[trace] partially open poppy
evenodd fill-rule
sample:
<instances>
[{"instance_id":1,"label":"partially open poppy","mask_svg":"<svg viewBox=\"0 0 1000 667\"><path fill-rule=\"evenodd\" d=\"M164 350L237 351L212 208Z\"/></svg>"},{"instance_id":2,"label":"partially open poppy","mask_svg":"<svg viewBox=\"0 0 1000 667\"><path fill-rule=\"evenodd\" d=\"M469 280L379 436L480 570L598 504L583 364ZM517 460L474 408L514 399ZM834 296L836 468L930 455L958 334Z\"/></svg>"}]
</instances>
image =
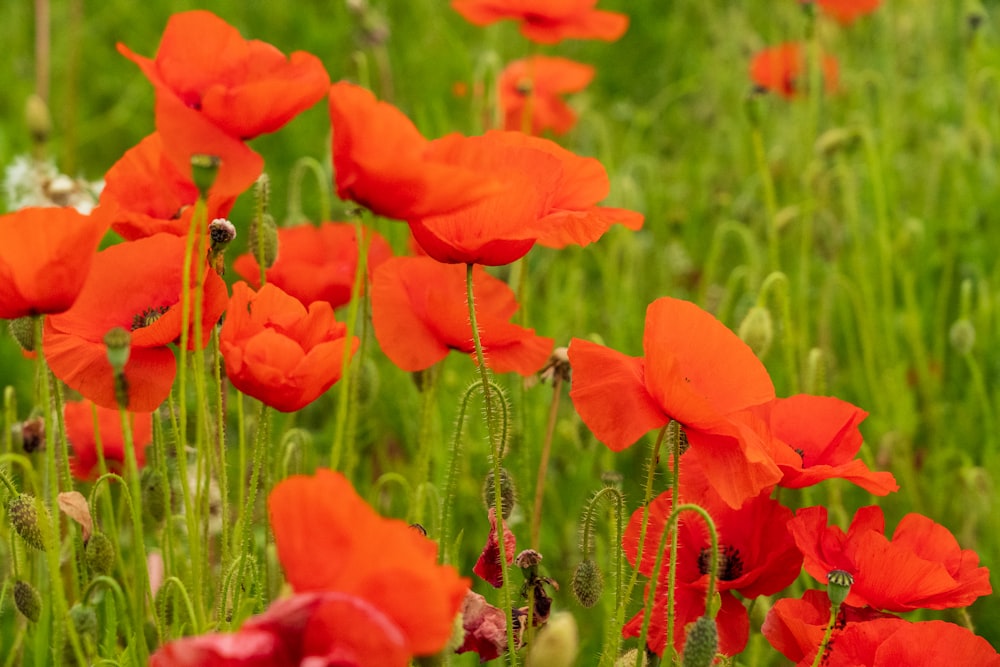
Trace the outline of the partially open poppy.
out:
<instances>
[{"instance_id":1,"label":"partially open poppy","mask_svg":"<svg viewBox=\"0 0 1000 667\"><path fill-rule=\"evenodd\" d=\"M69 309L77 299L91 266L95 251L109 224L108 207L100 207L87 216L72 208L38 207L24 209L0 216L0 319L14 319L33 315L59 313Z\"/></svg>"},{"instance_id":2,"label":"partially open poppy","mask_svg":"<svg viewBox=\"0 0 1000 667\"><path fill-rule=\"evenodd\" d=\"M440 263L428 257L401 257L388 260L376 272L372 289L372 317L376 337L384 353L400 368L407 371L423 370L443 360L452 349L474 356L466 288L466 267ZM513 372L529 375L539 370L547 361L554 342L509 321L518 307L513 291L502 281L490 275L479 266L473 271L473 284L482 343L487 366L497 373Z\"/></svg>"},{"instance_id":3,"label":"partially open poppy","mask_svg":"<svg viewBox=\"0 0 1000 667\"><path fill-rule=\"evenodd\" d=\"M503 584L499 536L497 530L497 521L495 507L491 507L488 512L490 528L486 544L473 568L474 573L495 588L500 588ZM504 526L504 551L508 565L513 564L516 545L516 537L505 521Z\"/></svg>"},{"instance_id":4,"label":"partially open poppy","mask_svg":"<svg viewBox=\"0 0 1000 667\"><path fill-rule=\"evenodd\" d=\"M453 622L469 589L469 581L459 576L454 567L437 565L437 544L402 521L382 518L360 498L342 474L320 469L315 476L293 476L277 484L268 499L269 514L279 557L287 579L296 592L333 591L359 598L378 610L399 629L407 655L427 655L441 650L453 633Z\"/></svg>"},{"instance_id":5,"label":"partially open poppy","mask_svg":"<svg viewBox=\"0 0 1000 667\"><path fill-rule=\"evenodd\" d=\"M546 44L553 44L565 39L598 39L606 41L615 41L623 35L628 26L628 17L623 14L595 9L598 0L548 0L542 4L536 0L452 0L452 7L471 23L483 26L507 19L519 21L521 33L530 40Z\"/></svg>"},{"instance_id":6,"label":"partially open poppy","mask_svg":"<svg viewBox=\"0 0 1000 667\"><path fill-rule=\"evenodd\" d=\"M138 55L122 44L117 45L119 52L137 64L156 89L158 98L171 96L187 107L196 110L208 120L231 136L244 140L279 129L299 113L322 99L329 85L329 78L320 60L311 54L299 50L287 58L272 45L256 40L245 40L234 27L209 11L197 10L175 14L169 19L154 60Z\"/></svg>"},{"instance_id":7,"label":"partially open poppy","mask_svg":"<svg viewBox=\"0 0 1000 667\"><path fill-rule=\"evenodd\" d=\"M537 135L548 129L557 135L567 133L576 124L577 114L562 100L561 95L581 91L590 83L595 73L594 67L560 57L535 56L510 63L500 75L498 84L500 105L504 114L504 130L525 131Z\"/></svg>"},{"instance_id":8,"label":"partially open poppy","mask_svg":"<svg viewBox=\"0 0 1000 667\"><path fill-rule=\"evenodd\" d=\"M70 469L74 477L86 482L97 478L98 464L97 440L99 436L104 457L110 470L120 474L124 470L125 446L119 409L105 408L86 400L66 402L64 412L67 437L72 449L70 460ZM148 412L129 412L129 419L138 468L142 468L145 463L145 449L152 441L152 414ZM95 431L95 411L97 431Z\"/></svg>"},{"instance_id":9,"label":"partially open poppy","mask_svg":"<svg viewBox=\"0 0 1000 667\"><path fill-rule=\"evenodd\" d=\"M304 304L320 301L325 301L335 308L347 304L350 300L359 255L354 224L326 222L318 226L309 224L278 228L278 244L279 250L277 261L266 270L266 281L278 287ZM384 238L373 230L366 229L363 234L370 241L366 265L369 277L386 260L392 256L392 249ZM235 258L233 269L255 289L260 287L260 269L255 257L248 253Z\"/></svg>"},{"instance_id":10,"label":"partially open poppy","mask_svg":"<svg viewBox=\"0 0 1000 667\"><path fill-rule=\"evenodd\" d=\"M749 68L751 80L762 89L777 93L786 98L793 98L802 92L802 84L808 80L809 73L804 48L800 43L785 43L780 45L762 50L753 57ZM838 67L836 59L828 55L823 55L820 66L824 87L828 93L836 92L838 84Z\"/></svg>"},{"instance_id":11,"label":"partially open poppy","mask_svg":"<svg viewBox=\"0 0 1000 667\"><path fill-rule=\"evenodd\" d=\"M265 284L256 294L244 281L233 285L233 293L219 337L220 350L224 358L227 376L237 389L281 411L290 412L300 409L313 401L340 379L345 345L351 345L352 355L359 343L355 336L347 336L346 325L336 321L332 305L324 301L313 302L307 307L271 283Z\"/></svg>"}]
</instances>

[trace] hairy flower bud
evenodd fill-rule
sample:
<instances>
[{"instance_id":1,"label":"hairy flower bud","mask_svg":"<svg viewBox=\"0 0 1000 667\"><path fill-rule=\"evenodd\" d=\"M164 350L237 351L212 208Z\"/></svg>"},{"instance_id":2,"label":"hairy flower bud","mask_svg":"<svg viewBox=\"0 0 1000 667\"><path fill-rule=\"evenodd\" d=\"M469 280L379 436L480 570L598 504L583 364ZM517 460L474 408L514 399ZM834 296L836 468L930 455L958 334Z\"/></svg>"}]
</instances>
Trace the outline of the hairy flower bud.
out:
<instances>
[{"instance_id":1,"label":"hairy flower bud","mask_svg":"<svg viewBox=\"0 0 1000 667\"><path fill-rule=\"evenodd\" d=\"M575 570L571 584L574 595L583 607L590 608L597 604L603 591L603 574L597 562L589 558L580 563Z\"/></svg>"},{"instance_id":2,"label":"hairy flower bud","mask_svg":"<svg viewBox=\"0 0 1000 667\"><path fill-rule=\"evenodd\" d=\"M113 569L115 563L116 557L114 546L109 538L103 532L95 532L90 538L85 546L84 557L88 567L97 575L105 575L110 574Z\"/></svg>"},{"instance_id":3,"label":"hairy flower bud","mask_svg":"<svg viewBox=\"0 0 1000 667\"><path fill-rule=\"evenodd\" d=\"M718 632L715 620L706 616L702 616L688 626L682 659L682 667L709 667L713 663L718 647Z\"/></svg>"},{"instance_id":4,"label":"hairy flower bud","mask_svg":"<svg viewBox=\"0 0 1000 667\"><path fill-rule=\"evenodd\" d=\"M36 344L34 337L35 330L33 317L29 316L9 320L8 327L11 335L23 350L27 352L34 352Z\"/></svg>"},{"instance_id":5,"label":"hairy flower bud","mask_svg":"<svg viewBox=\"0 0 1000 667\"><path fill-rule=\"evenodd\" d=\"M279 250L277 226L272 216L268 213L264 213L260 218L253 218L250 224L248 232L248 241L250 253L264 269L271 268L277 259Z\"/></svg>"},{"instance_id":6,"label":"hairy flower bud","mask_svg":"<svg viewBox=\"0 0 1000 667\"><path fill-rule=\"evenodd\" d=\"M976 331L972 322L967 318L961 318L954 322L949 331L949 339L952 346L958 353L964 356L971 353L975 344L976 336Z\"/></svg>"},{"instance_id":7,"label":"hairy flower bud","mask_svg":"<svg viewBox=\"0 0 1000 667\"><path fill-rule=\"evenodd\" d=\"M505 520L509 518L514 506L516 502L516 488L513 480L509 472L502 467L500 473L501 515ZM495 507L495 491L494 476L490 474L485 478L482 491L484 504L488 509Z\"/></svg>"},{"instance_id":8,"label":"hairy flower bud","mask_svg":"<svg viewBox=\"0 0 1000 667\"><path fill-rule=\"evenodd\" d=\"M22 615L32 622L37 622L40 616L42 600L39 591L29 583L19 579L15 581L13 588L13 595L15 606Z\"/></svg>"},{"instance_id":9,"label":"hairy flower bud","mask_svg":"<svg viewBox=\"0 0 1000 667\"><path fill-rule=\"evenodd\" d=\"M548 621L539 632L534 642L529 648L525 663L527 667L570 667L576 663L576 659L579 652L579 637L577 625L573 616L567 612L560 612L551 616Z\"/></svg>"},{"instance_id":10,"label":"hairy flower bud","mask_svg":"<svg viewBox=\"0 0 1000 667\"><path fill-rule=\"evenodd\" d=\"M157 523L162 522L166 516L167 510L167 497L166 480L162 473L153 468L147 468L142 471L141 482L142 504L149 516Z\"/></svg>"},{"instance_id":11,"label":"hairy flower bud","mask_svg":"<svg viewBox=\"0 0 1000 667\"><path fill-rule=\"evenodd\" d=\"M8 502L6 509L11 523L15 530L29 546L41 551L45 550L45 543L42 529L39 523L40 518L36 498L23 492L12 497ZM47 512L43 506L42 512Z\"/></svg>"},{"instance_id":12,"label":"hairy flower bud","mask_svg":"<svg viewBox=\"0 0 1000 667\"><path fill-rule=\"evenodd\" d=\"M751 348L758 358L764 358L772 345L774 336L772 317L769 310L760 306L754 306L748 312L740 324L738 330L739 337Z\"/></svg>"}]
</instances>

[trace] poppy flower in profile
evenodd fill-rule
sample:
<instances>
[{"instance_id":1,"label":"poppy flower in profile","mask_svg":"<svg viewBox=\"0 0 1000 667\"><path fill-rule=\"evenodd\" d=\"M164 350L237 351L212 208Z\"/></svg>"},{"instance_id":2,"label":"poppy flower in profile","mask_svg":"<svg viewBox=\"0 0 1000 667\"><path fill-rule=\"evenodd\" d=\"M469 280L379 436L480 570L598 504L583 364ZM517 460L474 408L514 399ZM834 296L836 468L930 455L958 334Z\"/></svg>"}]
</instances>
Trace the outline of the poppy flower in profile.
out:
<instances>
[{"instance_id":1,"label":"poppy flower in profile","mask_svg":"<svg viewBox=\"0 0 1000 667\"><path fill-rule=\"evenodd\" d=\"M266 271L266 283L275 285L304 304L324 300L336 309L350 301L359 254L354 225L346 223L324 222L319 227L309 224L279 228L277 233L279 251L276 262ZM387 259L392 256L392 250L387 241L375 231L366 229L363 234L368 237L369 245L366 267L369 276ZM255 257L248 253L236 258L233 265L235 272L256 289L260 287L260 269Z\"/></svg>"},{"instance_id":2,"label":"poppy flower in profile","mask_svg":"<svg viewBox=\"0 0 1000 667\"><path fill-rule=\"evenodd\" d=\"M264 613L250 618L235 634L212 633L179 639L165 644L150 659L150 667L299 667L303 665L343 665L353 667L406 667L410 659L401 630L380 610L362 598L338 592L301 593L275 602Z\"/></svg>"},{"instance_id":3,"label":"poppy flower in profile","mask_svg":"<svg viewBox=\"0 0 1000 667\"><path fill-rule=\"evenodd\" d=\"M289 412L298 410L316 399L340 379L345 345L350 345L352 355L359 344L357 337L347 335L345 324L336 321L332 305L324 301L313 302L306 308L303 304L274 285L267 283L256 293L243 281L233 285L233 293L226 311L226 317L219 336L220 351L224 357L227 376L234 386L244 393L280 411Z\"/></svg>"},{"instance_id":4,"label":"poppy flower in profile","mask_svg":"<svg viewBox=\"0 0 1000 667\"><path fill-rule=\"evenodd\" d=\"M778 463L784 473L779 485L788 488L803 488L827 479L837 478L847 480L876 495L886 495L899 489L891 472L869 470L865 463L856 457L864 440L857 426L869 415L864 410L837 398L801 394L786 398L778 398L751 410L766 421L774 437L786 443L801 457L801 466L792 466Z\"/></svg>"},{"instance_id":5,"label":"poppy flower in profile","mask_svg":"<svg viewBox=\"0 0 1000 667\"><path fill-rule=\"evenodd\" d=\"M749 67L750 77L754 84L765 90L777 93L786 98L792 98L801 93L803 83L808 81L809 74L804 47L798 43L786 43L762 50L753 57ZM836 59L828 55L823 55L820 66L826 91L831 93L836 91L838 84L838 67Z\"/></svg>"},{"instance_id":6,"label":"poppy flower in profile","mask_svg":"<svg viewBox=\"0 0 1000 667\"><path fill-rule=\"evenodd\" d=\"M446 213L470 205L501 190L501 185L489 176L460 165L448 164L427 153L430 143L401 111L388 103L378 101L370 91L346 82L338 82L329 89L329 104L333 135L332 151L338 197L366 207L378 215L400 220Z\"/></svg>"},{"instance_id":7,"label":"poppy flower in profile","mask_svg":"<svg viewBox=\"0 0 1000 667\"><path fill-rule=\"evenodd\" d=\"M170 346L181 338L183 271L186 239L168 234L156 235L112 246L97 253L78 299L67 312L46 318L43 337L44 353L52 372L70 387L102 407L117 409L115 374L107 356L104 338L111 329L122 328L129 332L130 352L124 371L128 394L127 410L138 412L154 411L169 394L176 372L176 362ZM192 269L190 303L194 305L199 271L204 290L201 342L207 344L212 329L225 308L227 296L224 281L212 270L198 262ZM193 321L187 341L192 348L196 341Z\"/></svg>"},{"instance_id":8,"label":"poppy flower in profile","mask_svg":"<svg viewBox=\"0 0 1000 667\"><path fill-rule=\"evenodd\" d=\"M31 207L0 216L0 319L14 319L33 315L59 313L69 309L78 297L91 266L95 251L110 222L107 207L100 207L87 216L73 208Z\"/></svg>"},{"instance_id":9,"label":"poppy flower in profile","mask_svg":"<svg viewBox=\"0 0 1000 667\"><path fill-rule=\"evenodd\" d=\"M762 495L752 498L737 509L730 507L713 489L703 469L687 467L682 455L679 492L680 502L698 504L709 513L716 525L720 551L716 589L721 595L721 611L717 621L721 653L732 656L742 651L749 635L749 620L743 604L732 592L738 592L744 599L773 594L789 586L800 574L802 558L788 529L793 512L775 500ZM701 518L692 513L680 517L676 534L678 542L677 581L682 585L675 599L674 647L683 649L686 625L705 613L705 595L707 591L711 541L707 526ZM662 534L672 510L671 492L665 492L633 514L623 535L623 550L630 563L648 578L652 576ZM666 641L665 615L654 611L649 646L662 655ZM665 608L668 591L669 549L664 554L654 602ZM643 616L641 611L622 629L625 637L640 635ZM647 510L648 518L641 562L637 565L638 547L643 517Z\"/></svg>"},{"instance_id":10,"label":"poppy flower in profile","mask_svg":"<svg viewBox=\"0 0 1000 667\"><path fill-rule=\"evenodd\" d=\"M547 129L558 135L567 133L576 123L577 115L564 101L560 95L582 91L591 81L595 72L594 67L560 57L534 56L510 63L501 73L498 81L500 105L504 114L504 129L514 131L526 131L537 136Z\"/></svg>"},{"instance_id":11,"label":"poppy flower in profile","mask_svg":"<svg viewBox=\"0 0 1000 667\"><path fill-rule=\"evenodd\" d=\"M400 368L409 372L425 369L441 361L454 349L475 356L470 325L466 286L466 266L440 263L428 257L397 257L386 261L375 274L371 292L372 316L375 335L384 353ZM473 288L475 293L477 318L487 367L498 373L515 372L526 376L535 373L547 362L554 343L553 339L538 336L531 330L509 322L518 307L513 291L502 281L490 275L479 266L473 269Z\"/></svg>"},{"instance_id":12,"label":"poppy flower in profile","mask_svg":"<svg viewBox=\"0 0 1000 667\"><path fill-rule=\"evenodd\" d=\"M704 449L700 458L717 491L730 507L736 508L778 482L782 476L764 435L739 411L774 399L774 387L764 366L744 342L710 314L691 303L667 297L655 301L647 308L644 338L645 357L632 357L583 339L572 339L568 352L573 374L571 397L580 417L597 438L615 452L626 449L649 431L664 427L673 419L682 425L692 449Z\"/></svg>"},{"instance_id":13,"label":"poppy flower in profile","mask_svg":"<svg viewBox=\"0 0 1000 667\"><path fill-rule=\"evenodd\" d=\"M109 409L84 400L67 402L64 407L64 414L67 437L72 449L70 460L70 469L74 477L83 481L96 480L99 468L97 441L99 437L104 457L109 469L120 474L124 469L125 448L119 409ZM145 465L145 449L152 441L152 414L148 412L129 412L129 418L137 463L140 469ZM98 430L95 432L95 412Z\"/></svg>"},{"instance_id":14,"label":"poppy flower in profile","mask_svg":"<svg viewBox=\"0 0 1000 667\"><path fill-rule=\"evenodd\" d=\"M549 0L541 3L536 0L452 0L452 7L471 23L478 26L485 26L508 18L520 22L520 31L527 39L544 44L554 44L566 39L597 39L610 42L619 39L628 28L628 17L623 14L595 9L598 0Z\"/></svg>"},{"instance_id":15,"label":"poppy flower in profile","mask_svg":"<svg viewBox=\"0 0 1000 667\"><path fill-rule=\"evenodd\" d=\"M118 44L118 51L136 64L155 87L158 99L172 97L188 108L195 110L206 119L232 137L245 140L279 129L298 114L322 99L329 85L329 78L320 60L311 54L299 51L286 57L272 45L256 40L245 40L234 27L209 11L196 10L174 14L167 23L156 56L152 59L138 55L122 44Z\"/></svg>"},{"instance_id":16,"label":"poppy flower in profile","mask_svg":"<svg viewBox=\"0 0 1000 667\"><path fill-rule=\"evenodd\" d=\"M799 510L789 525L797 545L804 555L804 568L817 580L824 582L831 570L844 570L855 579L845 602L855 607L868 606L876 609L901 612L917 609L942 609L968 606L979 597L992 593L988 568L979 566L979 559L975 551L962 549L952 534L943 526L920 514L912 513L903 517L890 539L886 537L884 517L880 506L859 508L846 534L838 526L827 526L827 508L810 507Z\"/></svg>"},{"instance_id":17,"label":"poppy flower in profile","mask_svg":"<svg viewBox=\"0 0 1000 667\"><path fill-rule=\"evenodd\" d=\"M880 4L881 0L812 0L820 7L822 11L844 25L851 23L858 18L867 14L874 12Z\"/></svg>"},{"instance_id":18,"label":"poppy flower in profile","mask_svg":"<svg viewBox=\"0 0 1000 667\"><path fill-rule=\"evenodd\" d=\"M297 593L331 591L359 598L380 612L399 629L406 655L426 655L441 651L452 636L454 622L469 588L469 581L459 576L454 567L437 564L437 544L402 521L381 517L357 494L343 474L321 469L315 476L293 476L277 484L268 499L269 516L279 557L288 582Z\"/></svg>"}]
</instances>

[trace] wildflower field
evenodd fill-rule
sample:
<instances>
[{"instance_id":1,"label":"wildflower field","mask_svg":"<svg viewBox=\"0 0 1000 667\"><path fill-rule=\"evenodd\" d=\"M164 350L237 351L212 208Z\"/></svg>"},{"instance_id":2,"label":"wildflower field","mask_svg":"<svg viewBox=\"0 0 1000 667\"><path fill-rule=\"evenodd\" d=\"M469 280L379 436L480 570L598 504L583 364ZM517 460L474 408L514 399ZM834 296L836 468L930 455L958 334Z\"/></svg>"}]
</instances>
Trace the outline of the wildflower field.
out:
<instances>
[{"instance_id":1,"label":"wildflower field","mask_svg":"<svg viewBox=\"0 0 1000 667\"><path fill-rule=\"evenodd\" d=\"M989 575L1000 562L1000 264L1000 6L974 0L745 0L741 2L655 2L647 0L347 0L343 2L161 2L16 0L3 8L4 95L0 97L0 281L2 428L0 471L0 665L395 667L480 664L544 666L735 665L1000 665L1000 606Z\"/></svg>"}]
</instances>

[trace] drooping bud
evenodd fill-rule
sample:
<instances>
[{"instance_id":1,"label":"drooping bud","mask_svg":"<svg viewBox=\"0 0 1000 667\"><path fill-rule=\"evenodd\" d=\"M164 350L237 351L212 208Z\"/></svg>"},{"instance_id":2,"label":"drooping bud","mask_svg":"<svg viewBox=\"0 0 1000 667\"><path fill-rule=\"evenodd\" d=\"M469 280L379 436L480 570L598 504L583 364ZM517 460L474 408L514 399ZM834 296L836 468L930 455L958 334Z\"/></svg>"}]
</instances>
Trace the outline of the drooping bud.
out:
<instances>
[{"instance_id":1,"label":"drooping bud","mask_svg":"<svg viewBox=\"0 0 1000 667\"><path fill-rule=\"evenodd\" d=\"M718 632L715 620L706 616L702 616L688 626L682 658L682 667L708 667L712 665L718 649Z\"/></svg>"},{"instance_id":2,"label":"drooping bud","mask_svg":"<svg viewBox=\"0 0 1000 667\"><path fill-rule=\"evenodd\" d=\"M534 642L530 647L526 659L526 667L570 667L575 664L579 651L579 635L575 618L568 612L560 612L551 616L546 624L539 632Z\"/></svg>"},{"instance_id":3,"label":"drooping bud","mask_svg":"<svg viewBox=\"0 0 1000 667\"><path fill-rule=\"evenodd\" d=\"M819 348L811 348L807 357L805 376L805 385L806 393L814 395L825 395L827 382L826 380L827 372L827 366L824 352Z\"/></svg>"},{"instance_id":4,"label":"drooping bud","mask_svg":"<svg viewBox=\"0 0 1000 667\"><path fill-rule=\"evenodd\" d=\"M11 335L19 345L25 352L34 352L36 346L36 342L34 338L35 329L33 317L29 316L18 318L8 321L8 327Z\"/></svg>"},{"instance_id":5,"label":"drooping bud","mask_svg":"<svg viewBox=\"0 0 1000 667\"><path fill-rule=\"evenodd\" d=\"M214 155L204 154L195 154L191 156L192 176L192 180L198 190L201 199L207 200L209 190L215 181L221 162L220 157Z\"/></svg>"},{"instance_id":6,"label":"drooping bud","mask_svg":"<svg viewBox=\"0 0 1000 667\"><path fill-rule=\"evenodd\" d=\"M843 570L831 570L827 575L828 585L827 592L830 600L835 607L839 607L847 597L854 582L853 576L849 573Z\"/></svg>"},{"instance_id":7,"label":"drooping bud","mask_svg":"<svg viewBox=\"0 0 1000 667\"><path fill-rule=\"evenodd\" d=\"M512 478L510 474L505 468L500 468L500 477L501 515L505 520L509 518L514 506L516 503L516 489ZM484 504L489 509L495 507L495 484L493 475L489 474L485 479L482 491Z\"/></svg>"},{"instance_id":8,"label":"drooping bud","mask_svg":"<svg viewBox=\"0 0 1000 667\"><path fill-rule=\"evenodd\" d=\"M141 490L143 507L154 522L159 523L163 521L167 512L167 497L166 480L163 474L154 468L144 468L141 477Z\"/></svg>"},{"instance_id":9,"label":"drooping bud","mask_svg":"<svg viewBox=\"0 0 1000 667\"><path fill-rule=\"evenodd\" d=\"M37 622L40 616L42 600L39 591L29 583L19 579L15 581L13 588L13 595L15 606L22 615L32 622Z\"/></svg>"},{"instance_id":10,"label":"drooping bud","mask_svg":"<svg viewBox=\"0 0 1000 667\"><path fill-rule=\"evenodd\" d=\"M952 346L959 354L964 356L971 353L975 344L976 338L976 331L972 322L967 318L962 318L955 321L952 325L949 331L949 339Z\"/></svg>"},{"instance_id":11,"label":"drooping bud","mask_svg":"<svg viewBox=\"0 0 1000 667\"><path fill-rule=\"evenodd\" d=\"M68 617L74 628L85 657L91 657L97 644L99 624L95 609L92 606L76 603L68 610ZM64 648L64 656L67 662L74 664L79 664L75 659L75 653L70 639L67 636Z\"/></svg>"},{"instance_id":12,"label":"drooping bud","mask_svg":"<svg viewBox=\"0 0 1000 667\"><path fill-rule=\"evenodd\" d=\"M575 570L571 583L571 587L574 595L582 606L590 608L596 605L603 591L603 573L594 559L587 558L580 563Z\"/></svg>"},{"instance_id":13,"label":"drooping bud","mask_svg":"<svg viewBox=\"0 0 1000 667\"><path fill-rule=\"evenodd\" d=\"M754 306L748 312L740 324L738 330L739 337L751 348L758 358L764 359L772 344L774 336L772 317L769 310L761 306Z\"/></svg>"},{"instance_id":14,"label":"drooping bud","mask_svg":"<svg viewBox=\"0 0 1000 667\"><path fill-rule=\"evenodd\" d=\"M114 567L116 556L114 546L110 539L103 532L95 532L90 538L87 543L84 550L84 558L87 565L96 575L107 575L111 573Z\"/></svg>"},{"instance_id":15,"label":"drooping bud","mask_svg":"<svg viewBox=\"0 0 1000 667\"><path fill-rule=\"evenodd\" d=\"M43 98L36 94L32 94L27 98L25 106L25 116L26 124L33 141L37 145L41 145L46 143L51 132L52 123L51 116L48 106Z\"/></svg>"},{"instance_id":16,"label":"drooping bud","mask_svg":"<svg viewBox=\"0 0 1000 667\"><path fill-rule=\"evenodd\" d=\"M24 493L20 493L11 497L7 504L6 510L11 523L15 530L28 545L40 551L45 551L45 543L42 528L40 524L40 514L37 502L33 496ZM41 511L47 516L47 510L42 506Z\"/></svg>"},{"instance_id":17,"label":"drooping bud","mask_svg":"<svg viewBox=\"0 0 1000 667\"><path fill-rule=\"evenodd\" d=\"M514 561L515 565L521 569L524 576L527 581L531 581L538 576L538 566L542 560L542 556L538 551L531 549L527 549L522 551L516 556Z\"/></svg>"}]
</instances>

